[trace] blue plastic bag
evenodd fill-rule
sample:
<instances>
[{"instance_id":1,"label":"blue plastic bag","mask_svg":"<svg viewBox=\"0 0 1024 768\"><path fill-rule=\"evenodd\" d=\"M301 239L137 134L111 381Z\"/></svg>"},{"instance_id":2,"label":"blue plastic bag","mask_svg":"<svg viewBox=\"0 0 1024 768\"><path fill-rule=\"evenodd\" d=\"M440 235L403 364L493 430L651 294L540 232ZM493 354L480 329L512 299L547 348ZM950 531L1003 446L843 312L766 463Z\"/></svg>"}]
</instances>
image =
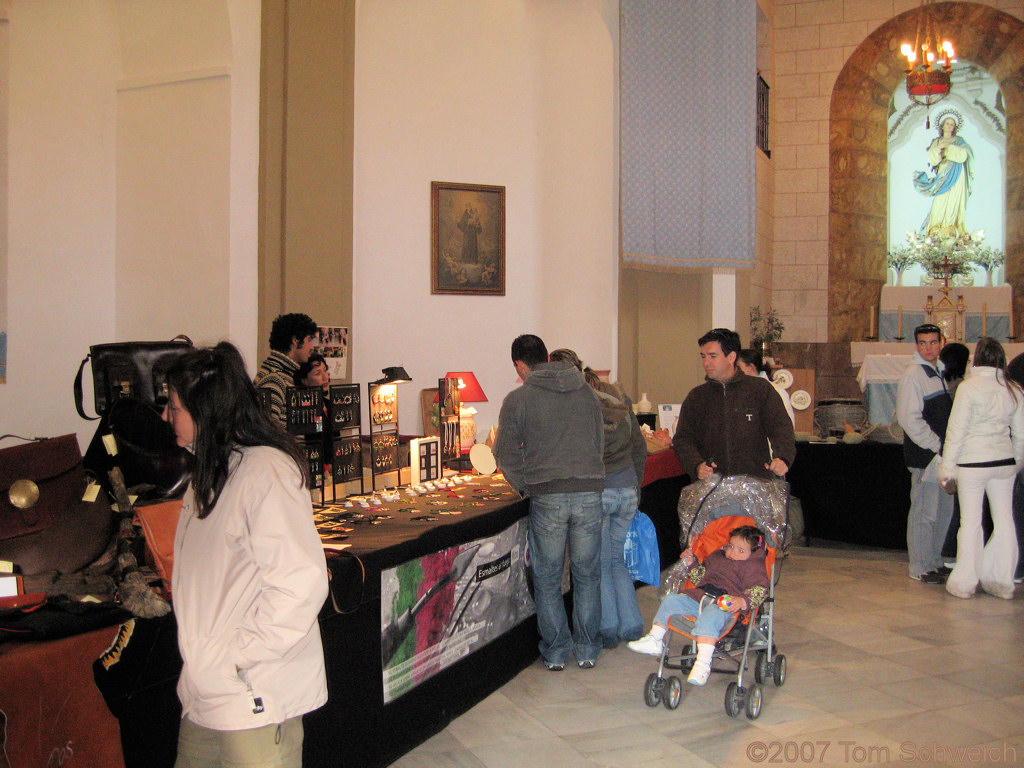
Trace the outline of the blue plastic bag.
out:
<instances>
[{"instance_id":1,"label":"blue plastic bag","mask_svg":"<svg viewBox=\"0 0 1024 768\"><path fill-rule=\"evenodd\" d=\"M655 526L646 514L637 510L626 536L624 548L624 558L630 574L634 580L657 586L660 581L660 557Z\"/></svg>"}]
</instances>

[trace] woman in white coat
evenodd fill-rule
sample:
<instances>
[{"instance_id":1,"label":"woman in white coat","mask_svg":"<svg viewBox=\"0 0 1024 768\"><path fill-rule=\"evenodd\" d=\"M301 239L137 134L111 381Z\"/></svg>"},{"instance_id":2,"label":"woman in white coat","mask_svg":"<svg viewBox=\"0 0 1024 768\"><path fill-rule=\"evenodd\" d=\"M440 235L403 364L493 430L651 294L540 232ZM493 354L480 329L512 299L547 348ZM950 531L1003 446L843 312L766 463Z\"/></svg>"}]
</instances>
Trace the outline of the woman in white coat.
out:
<instances>
[{"instance_id":1,"label":"woman in white coat","mask_svg":"<svg viewBox=\"0 0 1024 768\"><path fill-rule=\"evenodd\" d=\"M163 416L173 427L178 443L194 454L192 479L184 497L175 538L172 590L183 667L177 688L183 709L176 768L247 765L265 768L300 768L302 760L302 715L325 704L327 697L325 669L318 619L328 588L324 553L313 523L307 464L299 446L263 410L237 349L228 343L184 354L167 373L169 400Z\"/></svg>"},{"instance_id":2,"label":"woman in white coat","mask_svg":"<svg viewBox=\"0 0 1024 768\"><path fill-rule=\"evenodd\" d=\"M1024 459L1024 390L1007 378L1005 353L999 341L985 336L977 342L972 369L957 390L947 427L941 461L938 470L940 482L945 486L952 480L956 481L962 522L957 537L957 562L946 583L946 591L959 598L972 598L979 583L984 591L1001 598L1012 599L1014 590L1013 578L1018 552L1012 513L1012 491L1017 469ZM988 495L994 529L988 543L984 544L981 521L983 498Z\"/></svg>"}]
</instances>

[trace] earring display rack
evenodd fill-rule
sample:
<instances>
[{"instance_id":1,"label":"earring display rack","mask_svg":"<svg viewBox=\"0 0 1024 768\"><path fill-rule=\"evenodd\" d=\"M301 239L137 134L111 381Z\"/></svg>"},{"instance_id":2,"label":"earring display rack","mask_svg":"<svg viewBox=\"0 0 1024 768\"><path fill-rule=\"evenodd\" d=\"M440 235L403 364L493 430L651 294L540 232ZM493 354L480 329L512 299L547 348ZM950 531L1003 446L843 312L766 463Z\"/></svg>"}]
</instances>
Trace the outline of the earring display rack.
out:
<instances>
[{"instance_id":1,"label":"earring display rack","mask_svg":"<svg viewBox=\"0 0 1024 768\"><path fill-rule=\"evenodd\" d=\"M319 490L321 505L324 499L326 443L324 437L325 422L328 412L321 387L287 387L285 397L286 409L285 413L287 431L302 438L302 444L310 471L313 487Z\"/></svg>"},{"instance_id":2,"label":"earring display rack","mask_svg":"<svg viewBox=\"0 0 1024 768\"><path fill-rule=\"evenodd\" d=\"M318 387L288 387L286 391L286 428L289 433L299 435L306 435L324 432L325 411L322 390Z\"/></svg>"},{"instance_id":3,"label":"earring display rack","mask_svg":"<svg viewBox=\"0 0 1024 768\"><path fill-rule=\"evenodd\" d=\"M330 386L328 395L330 407L329 412L332 433L331 442L331 472L332 480L335 485L359 480L360 484L360 492L364 492L361 432L361 401L360 384L339 384Z\"/></svg>"},{"instance_id":4,"label":"earring display rack","mask_svg":"<svg viewBox=\"0 0 1024 768\"><path fill-rule=\"evenodd\" d=\"M368 391L369 435L370 439L369 466L372 490L377 490L377 476L399 472L398 457L399 436L398 429L398 410L397 385L393 383L378 384L369 383Z\"/></svg>"}]
</instances>

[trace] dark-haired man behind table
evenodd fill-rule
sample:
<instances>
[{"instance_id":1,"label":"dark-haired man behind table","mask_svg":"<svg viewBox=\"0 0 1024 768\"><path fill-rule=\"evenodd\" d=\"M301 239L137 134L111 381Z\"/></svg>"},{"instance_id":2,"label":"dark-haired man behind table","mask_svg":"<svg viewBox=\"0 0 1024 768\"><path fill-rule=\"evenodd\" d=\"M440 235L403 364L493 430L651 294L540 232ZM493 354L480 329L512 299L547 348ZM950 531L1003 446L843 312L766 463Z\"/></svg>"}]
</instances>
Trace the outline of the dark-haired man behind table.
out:
<instances>
[{"instance_id":1,"label":"dark-haired man behind table","mask_svg":"<svg viewBox=\"0 0 1024 768\"><path fill-rule=\"evenodd\" d=\"M286 419L285 397L287 388L295 386L294 376L302 364L306 363L318 343L318 326L308 315L300 313L291 313L278 316L273 322L269 340L271 353L261 364L253 382L256 387L270 392L270 415L283 425Z\"/></svg>"}]
</instances>

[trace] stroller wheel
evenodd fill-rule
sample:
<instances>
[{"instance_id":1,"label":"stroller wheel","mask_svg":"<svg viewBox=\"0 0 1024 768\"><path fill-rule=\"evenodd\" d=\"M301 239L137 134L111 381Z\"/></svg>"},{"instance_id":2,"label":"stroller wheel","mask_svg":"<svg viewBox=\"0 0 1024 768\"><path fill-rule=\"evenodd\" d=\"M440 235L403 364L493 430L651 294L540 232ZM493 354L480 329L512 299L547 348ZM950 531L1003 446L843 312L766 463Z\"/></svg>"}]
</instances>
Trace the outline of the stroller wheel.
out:
<instances>
[{"instance_id":1,"label":"stroller wheel","mask_svg":"<svg viewBox=\"0 0 1024 768\"><path fill-rule=\"evenodd\" d=\"M767 651L763 650L757 652L755 661L754 674L756 682L763 683L770 677L768 655Z\"/></svg>"},{"instance_id":2,"label":"stroller wheel","mask_svg":"<svg viewBox=\"0 0 1024 768\"><path fill-rule=\"evenodd\" d=\"M662 702L667 709L673 710L678 707L682 697L682 683L679 677L672 675L666 679L663 694Z\"/></svg>"},{"instance_id":3,"label":"stroller wheel","mask_svg":"<svg viewBox=\"0 0 1024 768\"><path fill-rule=\"evenodd\" d=\"M742 709L744 700L744 693L739 687L737 682L734 681L729 683L726 691L724 704L726 713L731 717L736 717Z\"/></svg>"},{"instance_id":4,"label":"stroller wheel","mask_svg":"<svg viewBox=\"0 0 1024 768\"><path fill-rule=\"evenodd\" d=\"M646 680L643 691L644 701L648 707L656 707L662 697L662 690L663 680L659 677L657 673L651 673Z\"/></svg>"},{"instance_id":5,"label":"stroller wheel","mask_svg":"<svg viewBox=\"0 0 1024 768\"><path fill-rule=\"evenodd\" d=\"M747 718L751 720L755 719L760 715L762 702L762 688L760 684L755 683L747 689L745 697L745 709Z\"/></svg>"},{"instance_id":6,"label":"stroller wheel","mask_svg":"<svg viewBox=\"0 0 1024 768\"><path fill-rule=\"evenodd\" d=\"M786 658L784 654L777 654L774 659L773 664L773 680L776 686L780 687L785 683L787 670L786 665Z\"/></svg>"}]
</instances>

